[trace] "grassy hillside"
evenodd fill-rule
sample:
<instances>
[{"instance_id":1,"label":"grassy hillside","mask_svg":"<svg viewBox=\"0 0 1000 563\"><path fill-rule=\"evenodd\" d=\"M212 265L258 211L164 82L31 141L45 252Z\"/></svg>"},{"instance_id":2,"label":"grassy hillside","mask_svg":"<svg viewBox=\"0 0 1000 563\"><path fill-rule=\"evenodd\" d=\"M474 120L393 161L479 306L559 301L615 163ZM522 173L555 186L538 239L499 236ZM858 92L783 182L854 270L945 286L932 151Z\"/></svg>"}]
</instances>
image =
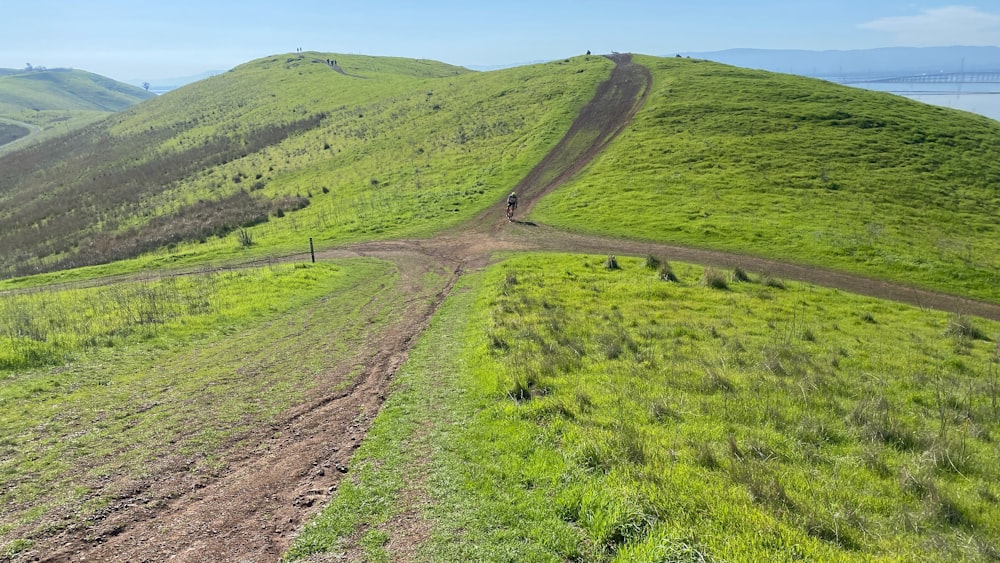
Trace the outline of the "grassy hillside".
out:
<instances>
[{"instance_id":1,"label":"grassy hillside","mask_svg":"<svg viewBox=\"0 0 1000 563\"><path fill-rule=\"evenodd\" d=\"M928 106L893 95L848 88L810 79L731 67L703 61L636 57L653 71L654 87L649 99L627 132L585 173L536 207L533 219L581 231L725 249L854 271L1000 302L1000 124L984 117Z\"/></svg>"},{"instance_id":2,"label":"grassy hillside","mask_svg":"<svg viewBox=\"0 0 1000 563\"><path fill-rule=\"evenodd\" d=\"M996 434L1000 429L1000 348L990 337L1000 334L1000 325L778 280L713 271L686 264L671 264L677 282L663 281L664 266L623 259L618 270L607 270L604 257L525 255L508 260L466 280L417 347L332 504L300 536L287 557L298 561L318 552L352 560L389 561L403 553L419 561L925 561L994 561L1000 549L1000 497Z\"/></svg>"},{"instance_id":3,"label":"grassy hillside","mask_svg":"<svg viewBox=\"0 0 1000 563\"><path fill-rule=\"evenodd\" d=\"M69 110L115 112L125 109L141 101L155 97L155 95L142 89L82 70L60 69L22 71L0 76L0 115L11 116L26 111L33 112L51 110Z\"/></svg>"},{"instance_id":4,"label":"grassy hillside","mask_svg":"<svg viewBox=\"0 0 1000 563\"><path fill-rule=\"evenodd\" d=\"M482 74L429 61L308 53L262 59L157 98L91 127L0 160L6 174L0 181L0 246L17 250L2 256L0 275L9 276L118 260L170 245L182 254L232 252L235 240L216 240L237 228L267 223L249 231L260 248L275 249L314 237L319 242L424 234L456 224L494 202L554 145L613 64L605 58L588 57Z\"/></svg>"},{"instance_id":5,"label":"grassy hillside","mask_svg":"<svg viewBox=\"0 0 1000 563\"><path fill-rule=\"evenodd\" d=\"M8 143L28 136L32 125L39 133L30 139L33 143L56 137L95 122L113 113L155 96L147 91L99 75L77 70L62 69L26 71L22 70L0 69L0 156L24 148L23 144L13 145ZM17 123L7 123L4 118L12 120Z\"/></svg>"},{"instance_id":6,"label":"grassy hillside","mask_svg":"<svg viewBox=\"0 0 1000 563\"><path fill-rule=\"evenodd\" d=\"M747 273L623 257L611 268L604 256L515 254L450 286L446 274L461 267L429 253L386 252L397 264L367 258L167 276L164 267L255 256L362 240L431 236L494 204L553 147L612 67L607 58L583 57L487 73L421 60L306 53L263 58L131 108L66 135L0 158L0 277L110 262L101 274L148 269L149 280L45 289L46 276L3 282L0 287L38 286L0 294L0 557L32 559L54 545L87 548L150 521L113 521L137 507L148 515L192 499L199 487L243 468L240 457L275 447L273 423L316 390L344 389L376 353L392 356L378 376L394 379L384 407L335 489L316 490L331 503L297 538L286 559L470 561L794 561L996 560L1000 555L1000 342L1000 324ZM735 250L883 276L1000 301L996 127L985 119L825 83L695 61L641 57L654 74L653 91L631 127L571 183L538 202L533 218L574 230ZM375 346L405 312L427 309L452 290L414 349ZM511 239L544 230L510 224ZM95 269L77 268L64 277L94 276Z\"/></svg>"}]
</instances>

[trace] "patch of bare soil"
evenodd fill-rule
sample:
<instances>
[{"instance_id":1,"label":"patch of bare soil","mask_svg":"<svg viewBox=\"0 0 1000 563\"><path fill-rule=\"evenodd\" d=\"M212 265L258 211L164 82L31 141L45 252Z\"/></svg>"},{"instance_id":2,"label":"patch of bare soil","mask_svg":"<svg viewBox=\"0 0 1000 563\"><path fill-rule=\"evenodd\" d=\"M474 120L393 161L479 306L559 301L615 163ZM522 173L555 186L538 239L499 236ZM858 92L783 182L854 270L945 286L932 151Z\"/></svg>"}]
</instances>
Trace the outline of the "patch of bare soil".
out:
<instances>
[{"instance_id":1,"label":"patch of bare soil","mask_svg":"<svg viewBox=\"0 0 1000 563\"><path fill-rule=\"evenodd\" d=\"M277 562L299 528L325 504L349 468L349 460L381 406L390 380L462 271L486 266L495 252L505 250L544 250L644 256L650 254L666 259L744 269L928 307L1000 320L1000 306L921 290L844 273L730 253L579 235L525 222L507 223L503 203L499 202L467 225L428 240L401 240L366 243L324 252L320 258L372 256L396 262L404 279L398 288L408 304L386 330L372 336L352 360L331 359L329 389L348 379L359 363L363 368L348 390L328 393L285 414L279 422L244 438L245 450L222 452L228 471L209 482L188 483L183 467L165 464L162 475L126 496L92 528L40 539L32 551L18 555L18 560L63 561L90 561ZM561 141L516 187L521 200L518 216L529 211L537 200L579 171L625 128L650 91L651 73L623 54L611 56L617 65ZM418 510L425 500L412 490L406 511L390 523L390 549L402 560L408 559L428 532ZM429 292L424 284L431 271L446 281Z\"/></svg>"}]
</instances>

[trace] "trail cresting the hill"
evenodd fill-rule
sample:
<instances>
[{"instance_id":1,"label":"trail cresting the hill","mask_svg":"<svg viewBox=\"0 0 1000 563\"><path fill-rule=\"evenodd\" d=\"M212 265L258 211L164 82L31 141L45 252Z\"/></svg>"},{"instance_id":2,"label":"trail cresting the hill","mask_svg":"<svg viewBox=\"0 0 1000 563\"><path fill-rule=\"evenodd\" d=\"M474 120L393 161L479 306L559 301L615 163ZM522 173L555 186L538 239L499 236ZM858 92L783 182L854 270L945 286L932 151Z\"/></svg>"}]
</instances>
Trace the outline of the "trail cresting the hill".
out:
<instances>
[{"instance_id":1,"label":"trail cresting the hill","mask_svg":"<svg viewBox=\"0 0 1000 563\"><path fill-rule=\"evenodd\" d=\"M279 560L301 526L323 506L348 471L350 455L362 440L385 397L390 380L433 315L464 271L485 266L497 251L558 251L626 255L655 255L661 258L722 267L735 267L936 309L1000 320L1000 306L834 271L722 252L582 235L528 222L507 223L502 200L467 224L432 239L371 242L322 252L319 259L370 256L394 262L400 273L400 282L392 289L406 305L384 330L369 334L364 345L347 358L332 358L321 388L327 390L284 414L266 428L256 429L232 442L243 444L218 453L227 468L218 478L192 487L185 479L186 467L165 467L141 486L119 498L112 509L88 529L41 539L23 560L84 561L270 562ZM541 197L576 174L624 129L651 92L652 75L625 53L610 56L616 64L608 80L602 83L564 137L515 188L521 201L518 217L526 213ZM410 529L391 540L397 546L427 535ZM129 490L124 483L109 483L109 490ZM414 553L413 546L402 546L400 553Z\"/></svg>"}]
</instances>

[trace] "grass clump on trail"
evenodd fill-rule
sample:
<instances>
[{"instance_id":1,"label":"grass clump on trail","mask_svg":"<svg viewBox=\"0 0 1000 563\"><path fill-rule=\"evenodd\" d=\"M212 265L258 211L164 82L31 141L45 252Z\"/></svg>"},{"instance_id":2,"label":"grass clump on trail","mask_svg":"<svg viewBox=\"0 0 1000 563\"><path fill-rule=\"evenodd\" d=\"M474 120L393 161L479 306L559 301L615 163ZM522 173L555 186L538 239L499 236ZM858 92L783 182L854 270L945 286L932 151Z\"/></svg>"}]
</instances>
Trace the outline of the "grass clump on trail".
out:
<instances>
[{"instance_id":1,"label":"grass clump on trail","mask_svg":"<svg viewBox=\"0 0 1000 563\"><path fill-rule=\"evenodd\" d=\"M653 90L627 130L582 174L534 207L532 220L587 232L729 250L847 270L1000 302L1000 199L995 188L1000 182L1000 124L988 118L919 103L894 95L835 85L819 80L732 67L706 61L635 56L634 61L652 70Z\"/></svg>"},{"instance_id":2,"label":"grass clump on trail","mask_svg":"<svg viewBox=\"0 0 1000 563\"><path fill-rule=\"evenodd\" d=\"M306 529L287 557L295 561L317 551L387 561L404 549L417 560L757 561L762 560L992 560L1000 546L1000 495L995 440L1000 427L1000 379L992 342L960 335L948 315L789 282L782 290L750 280L719 292L700 283L704 268L674 262L679 283L667 283L641 259L617 257L620 271L606 270L603 257L531 255L509 259L466 281L474 291L459 291L449 300L398 377L395 391L354 461L355 470L325 513ZM987 335L1000 332L997 323L969 317L963 321ZM878 317L877 325L863 321L862 311ZM401 518L408 522L406 537L399 536Z\"/></svg>"}]
</instances>

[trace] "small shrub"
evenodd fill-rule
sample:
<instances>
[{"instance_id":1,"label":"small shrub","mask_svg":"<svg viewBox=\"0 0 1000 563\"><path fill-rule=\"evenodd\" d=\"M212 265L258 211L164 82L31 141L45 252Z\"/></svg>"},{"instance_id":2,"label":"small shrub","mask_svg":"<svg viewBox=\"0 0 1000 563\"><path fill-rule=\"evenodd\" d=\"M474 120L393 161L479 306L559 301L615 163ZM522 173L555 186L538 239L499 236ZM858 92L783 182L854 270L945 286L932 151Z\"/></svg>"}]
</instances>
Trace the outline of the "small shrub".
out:
<instances>
[{"instance_id":1,"label":"small shrub","mask_svg":"<svg viewBox=\"0 0 1000 563\"><path fill-rule=\"evenodd\" d=\"M701 283L706 286L715 289L724 290L728 290L728 283L724 274L716 269L708 268L704 270L701 280Z\"/></svg>"},{"instance_id":2,"label":"small shrub","mask_svg":"<svg viewBox=\"0 0 1000 563\"><path fill-rule=\"evenodd\" d=\"M736 267L733 272L732 277L733 281L738 282L747 283L751 281L749 275L740 267Z\"/></svg>"},{"instance_id":3,"label":"small shrub","mask_svg":"<svg viewBox=\"0 0 1000 563\"><path fill-rule=\"evenodd\" d=\"M766 274L763 278L762 283L767 287L784 290L786 287L783 281L778 278L773 277Z\"/></svg>"},{"instance_id":4,"label":"small shrub","mask_svg":"<svg viewBox=\"0 0 1000 563\"><path fill-rule=\"evenodd\" d=\"M665 261L660 265L658 275L660 280L672 282L678 282L678 278L673 271L671 265Z\"/></svg>"},{"instance_id":5,"label":"small shrub","mask_svg":"<svg viewBox=\"0 0 1000 563\"><path fill-rule=\"evenodd\" d=\"M254 243L253 236L248 230L244 229L240 229L238 232L238 238L241 248L247 248L251 247Z\"/></svg>"},{"instance_id":6,"label":"small shrub","mask_svg":"<svg viewBox=\"0 0 1000 563\"><path fill-rule=\"evenodd\" d=\"M658 258L652 255L648 255L645 260L645 266L646 268L654 271L659 269L661 262Z\"/></svg>"},{"instance_id":7,"label":"small shrub","mask_svg":"<svg viewBox=\"0 0 1000 563\"><path fill-rule=\"evenodd\" d=\"M873 315L869 312L865 312L861 314L861 320L864 322L871 324L876 324L877 322Z\"/></svg>"},{"instance_id":8,"label":"small shrub","mask_svg":"<svg viewBox=\"0 0 1000 563\"><path fill-rule=\"evenodd\" d=\"M946 334L950 336L954 336L958 338L967 338L973 340L988 340L984 332L974 325L970 319L963 315L960 314L952 316L949 320L946 330Z\"/></svg>"},{"instance_id":9,"label":"small shrub","mask_svg":"<svg viewBox=\"0 0 1000 563\"><path fill-rule=\"evenodd\" d=\"M608 270L619 270L620 266L615 255L609 255L607 259L605 260L604 264L604 268Z\"/></svg>"}]
</instances>

